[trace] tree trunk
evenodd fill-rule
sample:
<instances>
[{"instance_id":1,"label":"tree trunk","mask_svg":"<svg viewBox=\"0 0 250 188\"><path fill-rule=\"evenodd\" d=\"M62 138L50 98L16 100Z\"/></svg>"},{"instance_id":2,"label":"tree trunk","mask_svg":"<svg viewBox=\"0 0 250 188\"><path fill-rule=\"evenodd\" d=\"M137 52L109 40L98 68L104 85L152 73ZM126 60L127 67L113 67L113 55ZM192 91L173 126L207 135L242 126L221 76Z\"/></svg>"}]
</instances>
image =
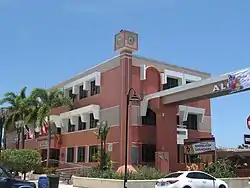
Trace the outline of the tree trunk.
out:
<instances>
[{"instance_id":1,"label":"tree trunk","mask_svg":"<svg viewBox=\"0 0 250 188\"><path fill-rule=\"evenodd\" d=\"M4 138L3 145L5 150L7 147L7 145L6 140L7 142L6 135L6 130L4 128Z\"/></svg>"},{"instance_id":2,"label":"tree trunk","mask_svg":"<svg viewBox=\"0 0 250 188\"><path fill-rule=\"evenodd\" d=\"M17 132L17 143L16 148L19 149L20 147L20 131L18 127Z\"/></svg>"},{"instance_id":3,"label":"tree trunk","mask_svg":"<svg viewBox=\"0 0 250 188\"><path fill-rule=\"evenodd\" d=\"M100 169L103 170L103 165L104 167L103 163L104 165L104 159L103 161L104 157L103 146L103 141L101 137L100 141L101 139L101 143L100 154Z\"/></svg>"},{"instance_id":4,"label":"tree trunk","mask_svg":"<svg viewBox=\"0 0 250 188\"><path fill-rule=\"evenodd\" d=\"M4 117L1 117L0 120L0 155L1 153L2 147L3 137L3 133L4 121Z\"/></svg>"},{"instance_id":5,"label":"tree trunk","mask_svg":"<svg viewBox=\"0 0 250 188\"><path fill-rule=\"evenodd\" d=\"M22 126L21 129L22 145L22 149L26 148L25 147L25 136L24 138L25 135L24 126Z\"/></svg>"},{"instance_id":6,"label":"tree trunk","mask_svg":"<svg viewBox=\"0 0 250 188\"><path fill-rule=\"evenodd\" d=\"M50 121L50 117L49 116L47 117L48 121L48 142L47 153L47 157L46 166L49 167L50 154L51 142L51 130Z\"/></svg>"}]
</instances>

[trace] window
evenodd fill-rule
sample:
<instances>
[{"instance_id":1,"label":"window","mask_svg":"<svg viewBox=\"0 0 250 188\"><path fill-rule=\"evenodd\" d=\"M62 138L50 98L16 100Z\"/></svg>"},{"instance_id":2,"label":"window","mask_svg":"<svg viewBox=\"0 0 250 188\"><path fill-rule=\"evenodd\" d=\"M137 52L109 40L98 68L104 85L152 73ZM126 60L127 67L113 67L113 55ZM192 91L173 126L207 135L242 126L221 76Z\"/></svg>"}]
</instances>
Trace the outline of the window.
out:
<instances>
[{"instance_id":1,"label":"window","mask_svg":"<svg viewBox=\"0 0 250 188\"><path fill-rule=\"evenodd\" d=\"M59 134L60 136L61 132L61 128L59 126L57 129L57 134Z\"/></svg>"},{"instance_id":2,"label":"window","mask_svg":"<svg viewBox=\"0 0 250 188\"><path fill-rule=\"evenodd\" d=\"M197 130L198 126L198 120L197 122L198 115L194 114L188 114L188 116L187 121L184 121L183 124L184 125L188 126L187 127L187 129Z\"/></svg>"},{"instance_id":3,"label":"window","mask_svg":"<svg viewBox=\"0 0 250 188\"><path fill-rule=\"evenodd\" d=\"M100 86L96 86L95 81L96 80L90 82L90 95L92 96L97 94L100 93Z\"/></svg>"},{"instance_id":4,"label":"window","mask_svg":"<svg viewBox=\"0 0 250 188\"><path fill-rule=\"evenodd\" d=\"M94 119L94 116L91 112L90 117L90 128L96 128L98 123L98 120Z\"/></svg>"},{"instance_id":5,"label":"window","mask_svg":"<svg viewBox=\"0 0 250 188\"><path fill-rule=\"evenodd\" d=\"M86 128L86 122L82 122L81 117L79 117L78 120L78 130L85 130Z\"/></svg>"},{"instance_id":6,"label":"window","mask_svg":"<svg viewBox=\"0 0 250 188\"><path fill-rule=\"evenodd\" d=\"M163 90L164 90L176 87L178 86L178 79L168 77L167 79L167 83L163 84Z\"/></svg>"},{"instance_id":7,"label":"window","mask_svg":"<svg viewBox=\"0 0 250 188\"><path fill-rule=\"evenodd\" d=\"M177 173L171 173L165 176L164 178L176 178L182 175L184 173L179 172Z\"/></svg>"},{"instance_id":8,"label":"window","mask_svg":"<svg viewBox=\"0 0 250 188\"><path fill-rule=\"evenodd\" d=\"M70 118L68 121L68 132L74 132L75 130L75 125L73 124L71 124Z\"/></svg>"},{"instance_id":9,"label":"window","mask_svg":"<svg viewBox=\"0 0 250 188\"><path fill-rule=\"evenodd\" d=\"M215 178L213 178L213 177L201 172L190 172L186 177L193 179L202 179L211 180L215 180Z\"/></svg>"},{"instance_id":10,"label":"window","mask_svg":"<svg viewBox=\"0 0 250 188\"><path fill-rule=\"evenodd\" d=\"M74 148L67 148L67 162L74 162Z\"/></svg>"},{"instance_id":11,"label":"window","mask_svg":"<svg viewBox=\"0 0 250 188\"><path fill-rule=\"evenodd\" d=\"M72 98L73 96L73 89L69 89L69 97Z\"/></svg>"},{"instance_id":12,"label":"window","mask_svg":"<svg viewBox=\"0 0 250 188\"><path fill-rule=\"evenodd\" d=\"M179 115L176 116L177 120L177 125L180 125L180 121L178 120L180 120Z\"/></svg>"},{"instance_id":13,"label":"window","mask_svg":"<svg viewBox=\"0 0 250 188\"><path fill-rule=\"evenodd\" d=\"M96 155L98 152L98 146L89 146L89 162L96 162L97 160L96 159Z\"/></svg>"},{"instance_id":14,"label":"window","mask_svg":"<svg viewBox=\"0 0 250 188\"><path fill-rule=\"evenodd\" d=\"M154 162L155 160L156 145L152 144L142 144L142 162Z\"/></svg>"},{"instance_id":15,"label":"window","mask_svg":"<svg viewBox=\"0 0 250 188\"><path fill-rule=\"evenodd\" d=\"M181 131L177 130L177 134L182 135L186 135L186 131Z\"/></svg>"},{"instance_id":16,"label":"window","mask_svg":"<svg viewBox=\"0 0 250 188\"><path fill-rule=\"evenodd\" d=\"M142 124L145 125L156 125L156 115L154 111L149 108L147 110L146 116L142 116Z\"/></svg>"},{"instance_id":17,"label":"window","mask_svg":"<svg viewBox=\"0 0 250 188\"><path fill-rule=\"evenodd\" d=\"M77 154L77 162L85 162L85 147L78 147Z\"/></svg>"},{"instance_id":18,"label":"window","mask_svg":"<svg viewBox=\"0 0 250 188\"><path fill-rule=\"evenodd\" d=\"M87 97L88 95L88 91L87 90L83 90L83 86L82 84L79 88L79 99L82 99Z\"/></svg>"}]
</instances>

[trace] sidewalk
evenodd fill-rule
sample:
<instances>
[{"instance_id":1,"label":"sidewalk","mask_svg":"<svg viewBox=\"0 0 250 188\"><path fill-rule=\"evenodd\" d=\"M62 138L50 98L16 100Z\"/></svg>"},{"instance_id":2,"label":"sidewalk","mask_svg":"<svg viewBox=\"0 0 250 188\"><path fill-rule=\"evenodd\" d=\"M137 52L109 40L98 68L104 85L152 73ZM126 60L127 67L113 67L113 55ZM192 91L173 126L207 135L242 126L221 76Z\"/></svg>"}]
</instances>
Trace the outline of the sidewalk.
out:
<instances>
[{"instance_id":1,"label":"sidewalk","mask_svg":"<svg viewBox=\"0 0 250 188\"><path fill-rule=\"evenodd\" d=\"M73 187L73 185L68 185L61 182L60 181L59 188L73 188ZM37 187L38 187L37 183L38 185L38 181L31 181L35 183ZM74 187L74 188L78 188L76 187Z\"/></svg>"}]
</instances>

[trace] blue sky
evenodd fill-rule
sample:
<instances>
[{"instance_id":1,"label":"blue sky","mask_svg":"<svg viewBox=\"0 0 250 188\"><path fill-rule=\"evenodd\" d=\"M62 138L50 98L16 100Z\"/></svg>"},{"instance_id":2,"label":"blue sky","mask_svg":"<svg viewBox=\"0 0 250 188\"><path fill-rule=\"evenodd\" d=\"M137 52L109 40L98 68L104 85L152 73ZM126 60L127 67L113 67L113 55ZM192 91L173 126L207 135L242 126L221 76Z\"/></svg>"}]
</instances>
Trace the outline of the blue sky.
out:
<instances>
[{"instance_id":1,"label":"blue sky","mask_svg":"<svg viewBox=\"0 0 250 188\"><path fill-rule=\"evenodd\" d=\"M178 65L209 72L213 75L217 75L239 69L250 67L250 27L249 23L250 17L250 0L244 0L239 1L233 0L192 0L186 1L182 0L108 0L104 1L98 0L45 0L41 1L27 0L0 0L0 7L0 97L7 91L19 91L24 85L28 86L30 90L34 87L49 87L111 57L117 54L113 50L113 36L122 29L128 29L139 33L140 43L140 49L137 54ZM243 143L243 133L250 133L246 125L246 119L250 112L249 108L250 102L250 91L238 94L212 99L212 128L217 140L217 146L233 147Z\"/></svg>"}]
</instances>

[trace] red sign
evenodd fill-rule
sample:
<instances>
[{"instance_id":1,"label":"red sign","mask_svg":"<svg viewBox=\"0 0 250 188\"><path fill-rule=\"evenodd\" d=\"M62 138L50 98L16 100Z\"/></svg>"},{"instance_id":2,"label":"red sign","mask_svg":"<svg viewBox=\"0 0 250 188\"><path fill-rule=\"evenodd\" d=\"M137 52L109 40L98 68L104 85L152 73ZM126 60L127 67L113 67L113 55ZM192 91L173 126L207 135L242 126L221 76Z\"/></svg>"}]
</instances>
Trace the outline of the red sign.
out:
<instances>
[{"instance_id":1,"label":"red sign","mask_svg":"<svg viewBox=\"0 0 250 188\"><path fill-rule=\"evenodd\" d=\"M249 130L250 128L250 116L248 116L247 120L247 124Z\"/></svg>"}]
</instances>

